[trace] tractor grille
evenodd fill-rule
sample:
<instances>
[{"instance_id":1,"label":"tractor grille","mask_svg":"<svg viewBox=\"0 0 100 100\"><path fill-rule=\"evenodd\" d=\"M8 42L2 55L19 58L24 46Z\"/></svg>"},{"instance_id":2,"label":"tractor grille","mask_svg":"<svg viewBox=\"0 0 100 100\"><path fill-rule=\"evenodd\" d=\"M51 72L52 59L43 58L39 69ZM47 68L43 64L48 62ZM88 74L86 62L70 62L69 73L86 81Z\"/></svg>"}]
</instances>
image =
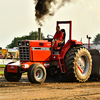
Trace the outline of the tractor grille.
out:
<instances>
[{"instance_id":1,"label":"tractor grille","mask_svg":"<svg viewBox=\"0 0 100 100\"><path fill-rule=\"evenodd\" d=\"M30 60L30 52L29 47L19 47L20 59L21 60Z\"/></svg>"}]
</instances>

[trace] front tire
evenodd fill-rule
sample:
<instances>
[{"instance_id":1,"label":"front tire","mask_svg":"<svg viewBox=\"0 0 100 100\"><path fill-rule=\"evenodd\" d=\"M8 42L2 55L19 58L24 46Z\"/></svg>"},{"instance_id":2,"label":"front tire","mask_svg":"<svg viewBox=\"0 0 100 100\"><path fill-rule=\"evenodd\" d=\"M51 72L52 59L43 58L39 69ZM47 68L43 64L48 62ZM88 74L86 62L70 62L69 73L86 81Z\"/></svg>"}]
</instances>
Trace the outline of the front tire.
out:
<instances>
[{"instance_id":1,"label":"front tire","mask_svg":"<svg viewBox=\"0 0 100 100\"><path fill-rule=\"evenodd\" d=\"M43 83L45 81L46 77L46 70L44 66L40 64L36 64L38 63L31 65L28 71L28 78L31 83Z\"/></svg>"},{"instance_id":2,"label":"front tire","mask_svg":"<svg viewBox=\"0 0 100 100\"><path fill-rule=\"evenodd\" d=\"M22 73L11 73L7 72L7 67L5 67L4 71L4 75L6 80L12 82L10 81L17 82L20 80L20 79L22 75Z\"/></svg>"},{"instance_id":3,"label":"front tire","mask_svg":"<svg viewBox=\"0 0 100 100\"><path fill-rule=\"evenodd\" d=\"M64 61L65 60L66 75L66 76L69 81L73 81L86 82L89 78L91 74L92 66L92 61L91 56L88 50L84 48L80 47L74 47L70 49L69 50L66 54L65 57Z\"/></svg>"}]
</instances>

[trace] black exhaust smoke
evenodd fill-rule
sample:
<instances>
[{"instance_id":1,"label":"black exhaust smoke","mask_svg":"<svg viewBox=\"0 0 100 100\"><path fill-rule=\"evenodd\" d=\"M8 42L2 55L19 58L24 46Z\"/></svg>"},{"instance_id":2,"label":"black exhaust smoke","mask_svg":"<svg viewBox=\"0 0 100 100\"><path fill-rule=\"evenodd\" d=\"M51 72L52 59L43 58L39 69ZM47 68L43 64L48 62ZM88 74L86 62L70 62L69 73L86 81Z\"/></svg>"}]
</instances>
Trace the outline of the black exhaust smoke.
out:
<instances>
[{"instance_id":1,"label":"black exhaust smoke","mask_svg":"<svg viewBox=\"0 0 100 100\"><path fill-rule=\"evenodd\" d=\"M37 23L41 26L42 26L42 23L47 15L48 16L51 17L49 16L54 16L56 10L57 10L63 6L64 6L65 2L69 2L72 0L34 0L35 2L35 15Z\"/></svg>"}]
</instances>

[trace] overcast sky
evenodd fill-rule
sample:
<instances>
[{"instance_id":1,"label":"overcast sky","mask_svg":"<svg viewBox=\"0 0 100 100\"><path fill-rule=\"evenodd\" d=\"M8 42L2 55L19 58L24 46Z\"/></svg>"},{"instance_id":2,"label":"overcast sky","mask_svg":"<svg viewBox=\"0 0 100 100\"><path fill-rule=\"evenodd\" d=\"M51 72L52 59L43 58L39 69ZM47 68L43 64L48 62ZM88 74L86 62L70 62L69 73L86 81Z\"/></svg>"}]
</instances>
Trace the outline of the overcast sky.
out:
<instances>
[{"instance_id":1,"label":"overcast sky","mask_svg":"<svg viewBox=\"0 0 100 100\"><path fill-rule=\"evenodd\" d=\"M72 20L73 28L73 39L79 40L80 41L82 37L83 42L85 43L87 42L86 35L88 35L92 37L92 38L91 42L93 40L96 34L100 33L100 0L72 0L75 2L66 3L62 8L57 11L53 17L45 19L45 22L43 26L41 27L45 37L49 34L54 35L55 31L56 23L56 21L67 21ZM35 14L34 4L33 0L1 0L0 3L0 47L6 48L5 47L9 44L10 44L14 37L20 37L24 35L28 35L30 31L37 31L39 27L36 22L34 14ZM68 26L65 26L63 27L66 28L67 35L68 33Z\"/></svg>"}]
</instances>

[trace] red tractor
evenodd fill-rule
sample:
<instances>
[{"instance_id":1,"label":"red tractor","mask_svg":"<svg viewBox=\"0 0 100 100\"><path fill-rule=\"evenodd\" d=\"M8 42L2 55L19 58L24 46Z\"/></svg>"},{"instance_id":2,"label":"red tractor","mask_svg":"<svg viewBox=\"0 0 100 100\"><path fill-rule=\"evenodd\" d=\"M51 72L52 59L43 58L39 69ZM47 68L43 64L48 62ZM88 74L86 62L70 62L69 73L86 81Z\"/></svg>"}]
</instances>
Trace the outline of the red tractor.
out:
<instances>
[{"instance_id":1,"label":"red tractor","mask_svg":"<svg viewBox=\"0 0 100 100\"><path fill-rule=\"evenodd\" d=\"M9 63L5 68L4 74L7 81L19 81L23 72L27 72L28 80L32 83L41 83L45 81L48 70L51 73L55 73L59 72L66 76L66 79L70 81L75 81L84 82L88 80L90 76L92 68L92 61L91 56L88 50L83 47L83 43L76 40L72 40L72 21L57 21L57 25L60 24L69 24L69 39L66 44L63 42L61 45L61 49L57 50L53 50L53 54L51 51L52 51L52 39L49 38L44 40L23 40L18 42L19 53L20 59L20 64L13 63ZM64 36L66 34L63 30ZM64 38L64 42L65 41L65 37Z\"/></svg>"}]
</instances>

